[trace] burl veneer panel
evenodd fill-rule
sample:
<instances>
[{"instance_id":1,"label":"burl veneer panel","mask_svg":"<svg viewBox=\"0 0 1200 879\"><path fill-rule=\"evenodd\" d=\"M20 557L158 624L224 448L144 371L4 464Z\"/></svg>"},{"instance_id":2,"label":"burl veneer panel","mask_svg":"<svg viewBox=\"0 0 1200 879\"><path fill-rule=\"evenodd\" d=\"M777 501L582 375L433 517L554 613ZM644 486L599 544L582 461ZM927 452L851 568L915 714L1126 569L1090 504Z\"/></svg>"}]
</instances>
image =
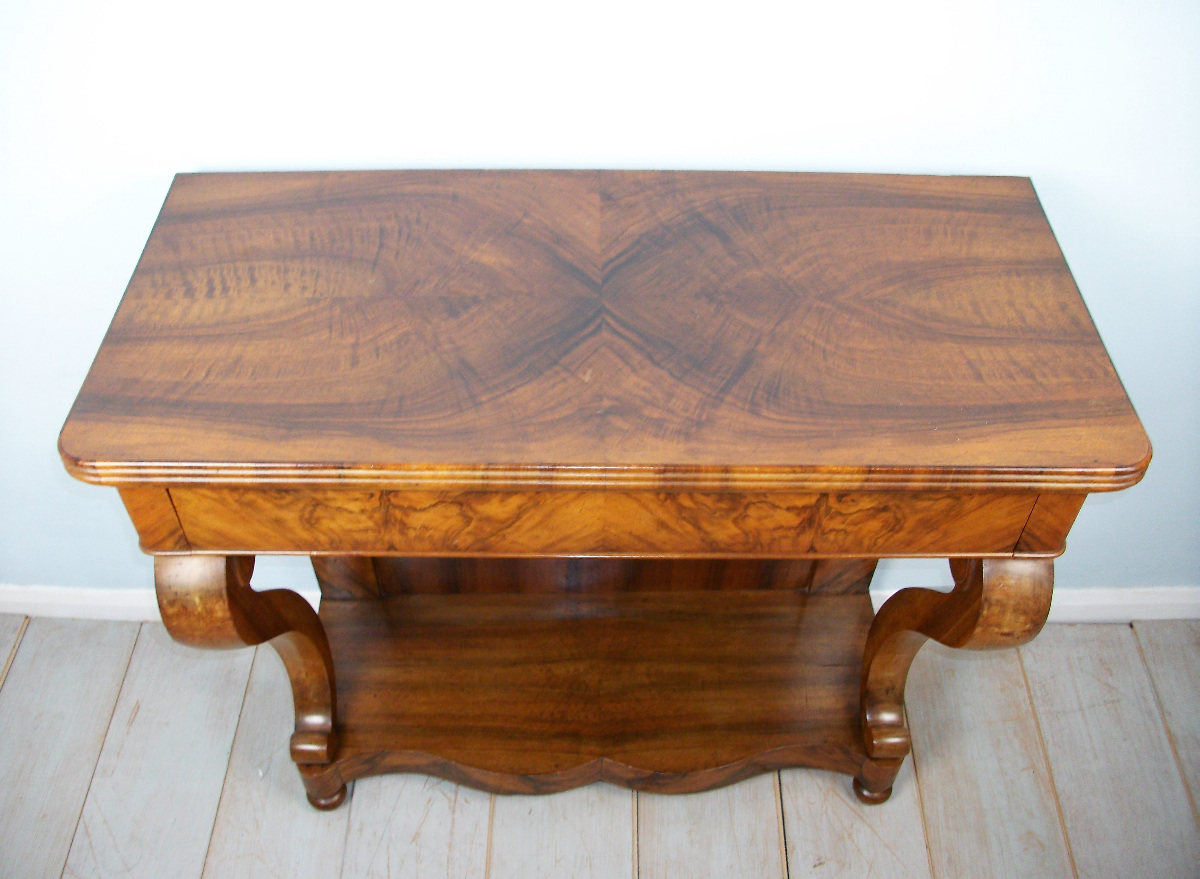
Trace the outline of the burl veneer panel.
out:
<instances>
[{"instance_id":1,"label":"burl veneer panel","mask_svg":"<svg viewBox=\"0 0 1200 879\"><path fill-rule=\"evenodd\" d=\"M202 550L354 553L413 555L584 555L589 554L770 555L841 554L884 555L1011 552L1037 498L1031 494L862 493L853 495L727 494L598 491L488 492L357 491L212 488L189 487L171 493L193 547Z\"/></svg>"}]
</instances>

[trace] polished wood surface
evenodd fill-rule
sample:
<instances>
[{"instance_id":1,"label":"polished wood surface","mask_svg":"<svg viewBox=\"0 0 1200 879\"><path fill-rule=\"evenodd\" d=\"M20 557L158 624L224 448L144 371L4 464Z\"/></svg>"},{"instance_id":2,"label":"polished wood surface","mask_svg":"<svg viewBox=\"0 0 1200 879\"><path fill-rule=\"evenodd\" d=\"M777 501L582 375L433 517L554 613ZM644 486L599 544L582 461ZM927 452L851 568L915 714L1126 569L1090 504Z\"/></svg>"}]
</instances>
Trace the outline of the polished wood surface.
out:
<instances>
[{"instance_id":1,"label":"polished wood surface","mask_svg":"<svg viewBox=\"0 0 1200 879\"><path fill-rule=\"evenodd\" d=\"M676 172L407 172L179 175L59 440L64 460L75 476L104 483L372 483L398 486L514 488L549 485L792 490L1001 488L1090 491L1121 488L1137 481L1149 460L1150 446L1111 365L1028 179Z\"/></svg>"},{"instance_id":2,"label":"polished wood surface","mask_svg":"<svg viewBox=\"0 0 1200 879\"><path fill-rule=\"evenodd\" d=\"M1066 537L1087 496L1081 494L1045 493L1040 495L1015 547L1016 554L1029 554L1046 553L1056 555L1064 551Z\"/></svg>"},{"instance_id":3,"label":"polished wood surface","mask_svg":"<svg viewBox=\"0 0 1200 879\"><path fill-rule=\"evenodd\" d=\"M590 595L628 592L747 591L766 589L792 589L814 594L866 594L876 566L875 559L624 559L595 557L532 559L423 558L332 556L314 556L312 562L324 600L372 598L400 595L514 594Z\"/></svg>"},{"instance_id":4,"label":"polished wood surface","mask_svg":"<svg viewBox=\"0 0 1200 879\"><path fill-rule=\"evenodd\" d=\"M191 549L178 518L170 493L165 487L130 485L119 488L119 495L140 537L140 545L143 551L152 553L159 552L187 551Z\"/></svg>"},{"instance_id":5,"label":"polished wood surface","mask_svg":"<svg viewBox=\"0 0 1200 879\"><path fill-rule=\"evenodd\" d=\"M673 172L421 172L181 175L176 180L58 442L67 470L84 480L117 486L145 551L156 554L156 586L167 630L185 644L226 647L272 642L287 666L297 719L290 749L314 805L336 807L351 779L384 771L424 771L498 791L548 791L602 779L650 790L697 791L778 766L818 766L855 774L855 791L868 803L886 800L909 747L903 694L910 663L927 637L958 647L1014 646L1035 635L1049 609L1053 564L1088 493L1133 485L1149 465L1150 445L1089 317L1028 179ZM951 594L904 589L871 621L866 590L879 557L949 557L958 583ZM294 592L249 588L254 554L309 554L325 599L320 619Z\"/></svg>"},{"instance_id":6,"label":"polished wood surface","mask_svg":"<svg viewBox=\"0 0 1200 879\"><path fill-rule=\"evenodd\" d=\"M886 801L901 763L912 747L904 711L905 686L912 661L927 638L955 648L990 649L1020 646L1036 636L1048 617L1053 586L1053 562L1048 559L953 559L951 565L956 587L948 594L928 589L912 588L902 590L887 600L873 621L863 656L860 711L867 758L854 781L854 791L867 803Z\"/></svg>"},{"instance_id":7,"label":"polished wood surface","mask_svg":"<svg viewBox=\"0 0 1200 879\"><path fill-rule=\"evenodd\" d=\"M831 494L547 490L530 492L388 490L368 491L329 488L293 489L179 486L169 492L191 549L230 553L253 552L358 553L372 555L627 555L718 556L892 555L1012 554L1039 496L1031 493L864 492Z\"/></svg>"},{"instance_id":8,"label":"polished wood surface","mask_svg":"<svg viewBox=\"0 0 1200 879\"><path fill-rule=\"evenodd\" d=\"M224 649L270 643L285 664L292 689L296 723L290 744L291 757L302 769L311 765L328 763L337 752L336 688L334 667L327 636L311 606L295 592L281 589L258 592L249 587L254 557L233 557L186 555L155 558L155 583L159 607L166 629L177 641L194 646ZM345 796L344 788L315 798L310 789L310 801L323 808L337 806Z\"/></svg>"},{"instance_id":9,"label":"polished wood surface","mask_svg":"<svg viewBox=\"0 0 1200 879\"><path fill-rule=\"evenodd\" d=\"M854 773L864 758L856 712L863 645L872 616L868 595L808 595L795 589L591 595L407 595L372 601L329 601L320 610L339 674L338 707L343 730L337 760L324 769L309 767L331 791L362 775L388 771L421 771L490 790L532 793L566 789L603 779L646 790L681 792L710 788L781 766L806 765Z\"/></svg>"}]
</instances>

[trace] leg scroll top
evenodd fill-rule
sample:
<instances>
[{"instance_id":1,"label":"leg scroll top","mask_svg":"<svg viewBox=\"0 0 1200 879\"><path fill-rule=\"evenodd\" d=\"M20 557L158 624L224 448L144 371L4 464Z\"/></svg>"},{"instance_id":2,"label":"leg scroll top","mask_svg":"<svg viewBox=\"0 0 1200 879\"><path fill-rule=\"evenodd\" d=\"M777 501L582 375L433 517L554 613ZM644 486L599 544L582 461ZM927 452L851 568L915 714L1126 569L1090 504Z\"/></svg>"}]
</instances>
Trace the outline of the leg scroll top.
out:
<instances>
[{"instance_id":1,"label":"leg scroll top","mask_svg":"<svg viewBox=\"0 0 1200 879\"><path fill-rule=\"evenodd\" d=\"M300 767L328 765L335 756L336 692L332 657L325 631L315 611L299 594L286 590L254 591L249 584L253 566L252 556L156 556L155 561L156 592L164 624L175 640L195 647L234 648L269 642L283 660L292 688L296 721L290 745L292 758ZM308 798L318 805L331 809L345 794L320 790L315 800L310 789Z\"/></svg>"},{"instance_id":2,"label":"leg scroll top","mask_svg":"<svg viewBox=\"0 0 1200 879\"><path fill-rule=\"evenodd\" d=\"M864 654L861 688L861 719L867 757L853 787L861 800L872 804L886 800L903 761L912 747L904 715L904 690L910 666L921 646L930 638L953 648L984 649L1015 647L1032 639L1042 629L1049 611L1053 582L1053 562L1049 559L1000 559L953 559L950 563L956 586L949 594L927 589L904 589L888 600L876 616L869 633Z\"/></svg>"}]
</instances>

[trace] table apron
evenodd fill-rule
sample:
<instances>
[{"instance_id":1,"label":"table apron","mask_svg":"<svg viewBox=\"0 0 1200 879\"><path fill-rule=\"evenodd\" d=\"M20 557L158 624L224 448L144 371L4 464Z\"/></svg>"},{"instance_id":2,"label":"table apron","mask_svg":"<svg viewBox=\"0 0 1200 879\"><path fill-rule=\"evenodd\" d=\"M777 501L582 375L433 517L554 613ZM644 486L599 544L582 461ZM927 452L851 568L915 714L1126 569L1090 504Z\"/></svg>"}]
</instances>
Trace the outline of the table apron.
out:
<instances>
[{"instance_id":1,"label":"table apron","mask_svg":"<svg viewBox=\"0 0 1200 879\"><path fill-rule=\"evenodd\" d=\"M835 493L590 491L550 490L524 492L310 489L207 486L122 488L121 495L148 552L299 553L311 554L536 556L559 555L697 556L852 556L1058 554L1084 496L1014 492L857 492Z\"/></svg>"}]
</instances>

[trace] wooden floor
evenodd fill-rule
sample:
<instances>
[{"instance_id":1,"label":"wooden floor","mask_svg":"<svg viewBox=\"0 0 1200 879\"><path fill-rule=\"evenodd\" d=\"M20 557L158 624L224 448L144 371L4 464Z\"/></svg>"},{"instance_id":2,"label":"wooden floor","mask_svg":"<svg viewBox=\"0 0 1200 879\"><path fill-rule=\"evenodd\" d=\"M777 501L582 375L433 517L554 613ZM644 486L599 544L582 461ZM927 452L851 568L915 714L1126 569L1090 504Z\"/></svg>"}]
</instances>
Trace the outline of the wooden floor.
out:
<instances>
[{"instance_id":1,"label":"wooden floor","mask_svg":"<svg viewBox=\"0 0 1200 879\"><path fill-rule=\"evenodd\" d=\"M992 654L954 653L930 644L915 663L907 698L915 746L888 804L865 808L853 798L846 778L814 771L784 771L706 794L679 796L638 795L603 784L547 797L494 797L420 775L359 780L343 808L324 814L309 808L287 751L291 699L281 665L269 648L226 653L194 651L171 643L161 625L0 617L0 660L7 657L0 693L0 876L291 877L702 877L1107 877L1200 876L1200 622L1176 622L1048 627L1029 647Z\"/></svg>"}]
</instances>

